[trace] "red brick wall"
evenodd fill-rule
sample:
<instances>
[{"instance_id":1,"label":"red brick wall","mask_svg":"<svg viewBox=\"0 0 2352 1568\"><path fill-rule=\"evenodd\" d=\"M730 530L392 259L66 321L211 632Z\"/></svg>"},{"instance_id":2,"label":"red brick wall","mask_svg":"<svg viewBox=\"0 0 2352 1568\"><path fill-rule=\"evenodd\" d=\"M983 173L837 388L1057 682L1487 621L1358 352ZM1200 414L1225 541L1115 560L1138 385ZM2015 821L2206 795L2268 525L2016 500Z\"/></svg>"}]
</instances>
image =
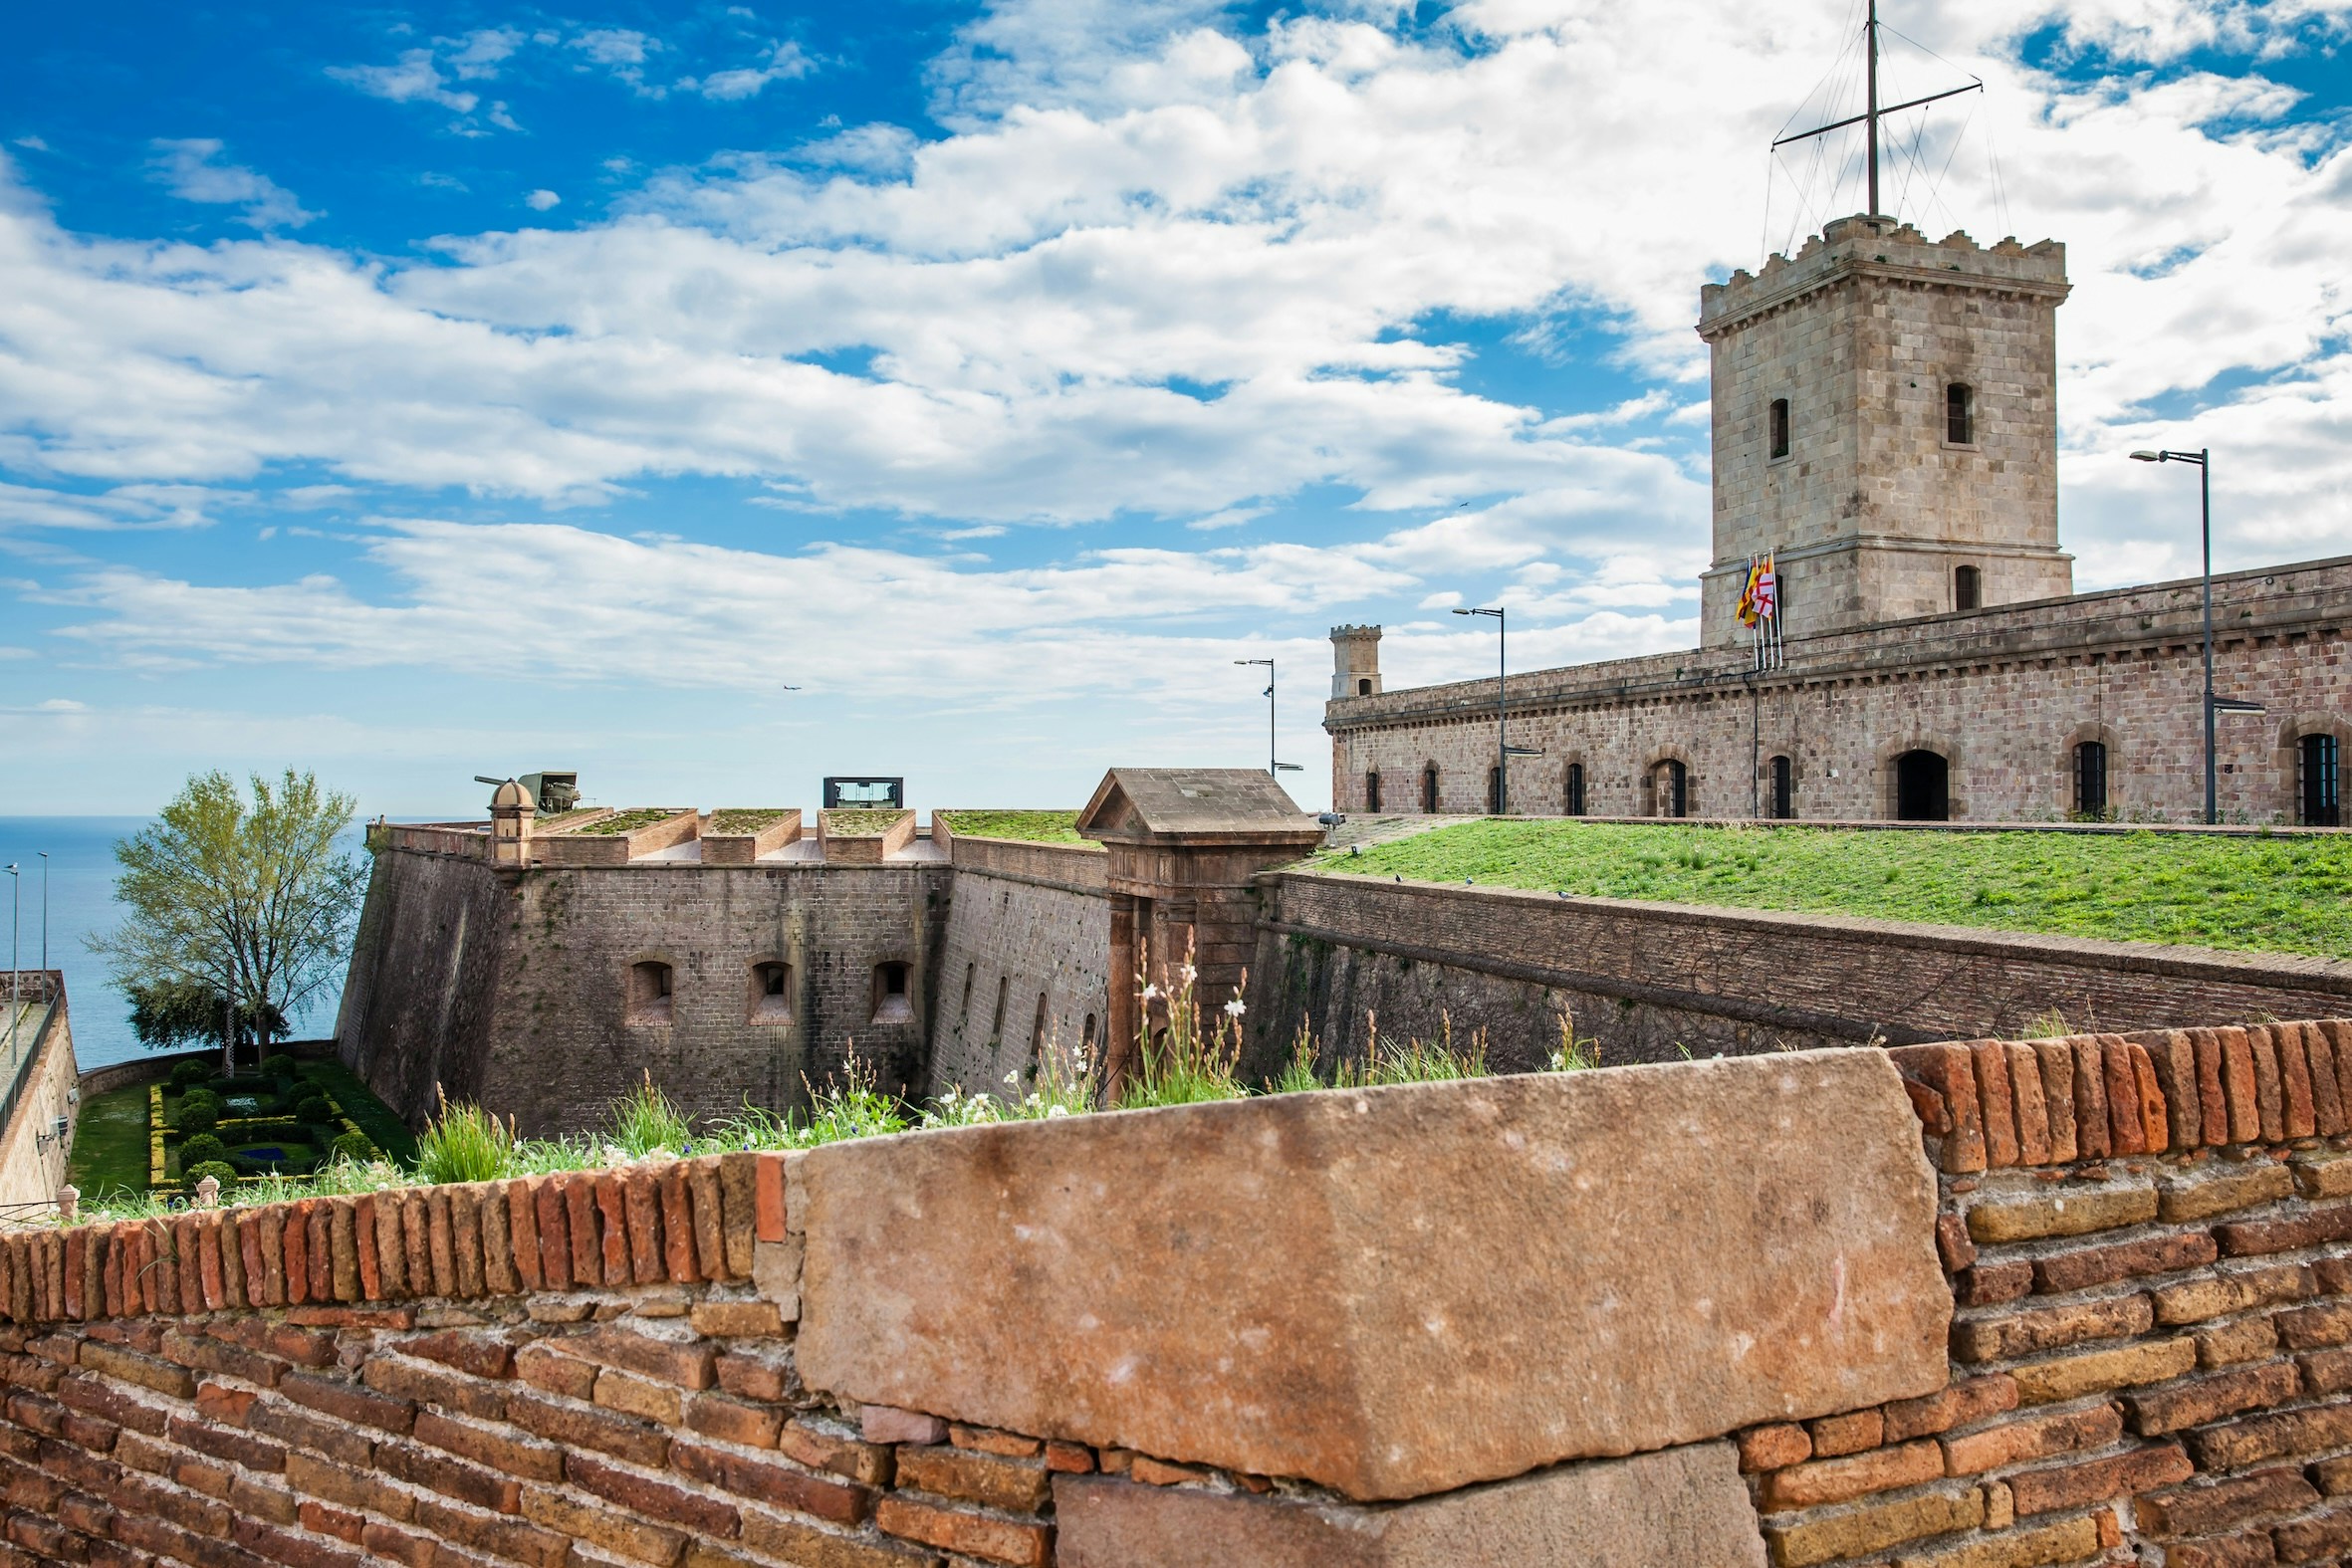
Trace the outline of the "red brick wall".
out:
<instances>
[{"instance_id":1,"label":"red brick wall","mask_svg":"<svg viewBox=\"0 0 2352 1568\"><path fill-rule=\"evenodd\" d=\"M1804 1423L1752 1429L1739 1439L1774 1564L1894 1563L1926 1568L2019 1568L2026 1564L2163 1562L2173 1568L2337 1562L2352 1543L2352 1177L2346 1106L2352 1102L2352 1024L2302 1024L1898 1048L1944 1179L1939 1241L1956 1293L1951 1385L1940 1395Z\"/></svg>"},{"instance_id":2,"label":"red brick wall","mask_svg":"<svg viewBox=\"0 0 2352 1568\"><path fill-rule=\"evenodd\" d=\"M369 1557L437 1568L634 1563L657 1568L901 1568L1054 1562L1056 1476L1106 1471L1250 1511L1304 1507L1348 1530L1376 1530L1382 1514L1313 1487L837 1401L803 1384L795 1361L801 1249L785 1156L729 1155L677 1163L10 1233L0 1255L0 1561L353 1568ZM2326 1022L1894 1049L1943 1188L1936 1237L1955 1299L1949 1387L1921 1398L1737 1434L1764 1547L1780 1567L2027 1568L2035 1564L2335 1564L2352 1543L2352 1024ZM874 1333L918 1332L877 1303Z\"/></svg>"}]
</instances>

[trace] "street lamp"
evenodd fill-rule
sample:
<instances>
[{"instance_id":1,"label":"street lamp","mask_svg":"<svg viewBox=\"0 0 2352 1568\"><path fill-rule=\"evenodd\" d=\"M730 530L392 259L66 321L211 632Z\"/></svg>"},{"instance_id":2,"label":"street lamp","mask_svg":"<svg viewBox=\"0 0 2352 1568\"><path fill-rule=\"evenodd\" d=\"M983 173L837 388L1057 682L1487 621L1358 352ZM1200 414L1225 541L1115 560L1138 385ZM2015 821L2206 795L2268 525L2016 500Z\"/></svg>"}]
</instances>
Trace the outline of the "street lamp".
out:
<instances>
[{"instance_id":1,"label":"street lamp","mask_svg":"<svg viewBox=\"0 0 2352 1568\"><path fill-rule=\"evenodd\" d=\"M1276 660L1270 657L1261 659L1238 659L1233 662L1238 666L1263 666L1269 670L1269 683L1263 694L1269 701L1269 777L1275 777L1284 771L1302 771L1301 765L1284 764L1277 761L1276 686Z\"/></svg>"},{"instance_id":2,"label":"street lamp","mask_svg":"<svg viewBox=\"0 0 2352 1568\"><path fill-rule=\"evenodd\" d=\"M1499 665L1498 690L1498 758L1495 797L1496 815L1508 814L1508 760L1514 753L1507 740L1507 615L1505 607L1454 608L1453 613L1471 616L1491 616L1497 620ZM1521 755L1538 755L1524 751Z\"/></svg>"},{"instance_id":3,"label":"street lamp","mask_svg":"<svg viewBox=\"0 0 2352 1568\"><path fill-rule=\"evenodd\" d=\"M12 882L11 963L9 981L9 1019L8 1054L12 1063L15 1056L19 1014L21 1010L21 972L19 968L18 945L19 913L21 906L21 878L19 864L11 863L4 867Z\"/></svg>"},{"instance_id":4,"label":"street lamp","mask_svg":"<svg viewBox=\"0 0 2352 1568\"><path fill-rule=\"evenodd\" d=\"M2217 701L2214 686L2213 618L2211 547L2210 448L2196 451L2142 450L2130 453L2132 460L2152 463L2181 462L2195 465L2200 471L2203 557L2203 611L2205 821L2209 826L2218 822L2216 736ZM2245 711L2234 703L2232 711Z\"/></svg>"},{"instance_id":5,"label":"street lamp","mask_svg":"<svg viewBox=\"0 0 2352 1568\"><path fill-rule=\"evenodd\" d=\"M49 852L41 850L38 854L42 864L41 947L41 969L45 976L48 970L47 933Z\"/></svg>"}]
</instances>

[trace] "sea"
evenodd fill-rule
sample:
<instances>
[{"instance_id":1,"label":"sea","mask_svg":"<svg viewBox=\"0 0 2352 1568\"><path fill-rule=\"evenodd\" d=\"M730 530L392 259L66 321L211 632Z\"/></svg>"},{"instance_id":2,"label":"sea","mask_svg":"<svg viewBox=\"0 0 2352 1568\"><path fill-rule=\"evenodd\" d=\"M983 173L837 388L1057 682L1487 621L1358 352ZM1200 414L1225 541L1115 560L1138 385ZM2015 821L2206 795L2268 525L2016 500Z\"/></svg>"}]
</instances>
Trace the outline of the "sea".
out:
<instances>
[{"instance_id":1,"label":"sea","mask_svg":"<svg viewBox=\"0 0 2352 1568\"><path fill-rule=\"evenodd\" d=\"M12 941L19 968L36 969L46 966L64 973L78 1065L84 1070L138 1057L146 1052L129 1028L127 1001L110 979L106 961L88 949L88 938L113 931L123 916L114 897L114 844L147 826L150 819L136 816L0 816L0 865L14 863L20 867L11 904L9 888L0 885L0 941ZM332 1031L340 1000L340 980L292 1020L294 1037L315 1037ZM361 829L352 828L347 848L361 850ZM43 852L47 855L45 890Z\"/></svg>"}]
</instances>

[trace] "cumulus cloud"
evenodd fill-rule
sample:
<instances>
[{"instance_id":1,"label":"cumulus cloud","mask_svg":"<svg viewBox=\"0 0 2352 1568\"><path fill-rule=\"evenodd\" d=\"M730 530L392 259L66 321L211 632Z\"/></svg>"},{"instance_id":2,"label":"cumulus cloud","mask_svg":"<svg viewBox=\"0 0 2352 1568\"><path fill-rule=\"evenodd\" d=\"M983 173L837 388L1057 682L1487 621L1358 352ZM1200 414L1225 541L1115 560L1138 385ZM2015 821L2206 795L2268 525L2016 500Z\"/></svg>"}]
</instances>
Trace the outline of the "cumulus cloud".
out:
<instances>
[{"instance_id":1,"label":"cumulus cloud","mask_svg":"<svg viewBox=\"0 0 2352 1568\"><path fill-rule=\"evenodd\" d=\"M435 660L465 640L460 603L554 616L589 582L587 646L654 647L623 581L685 623L711 593L711 651L657 663L717 682L755 610L729 583L935 605L903 626L908 659L975 670L974 685L1043 668L1021 639L1047 638L1059 669L1128 668L1090 603L1116 605L1169 638L1218 606L1302 615L1372 595L1443 609L1462 580L1507 584L1531 658L1632 651L1688 635L1706 541L1704 350L1690 330L1698 282L1759 260L1762 148L1843 42L1840 19L1662 0L1634 16L1595 0L1474 0L1417 29L1377 4L1236 30L1224 8L1178 0L999 0L933 68L945 136L861 125L785 153L738 153L652 177L604 223L444 238L426 263L387 262L280 239L195 247L72 234L19 185L0 189L0 331L18 358L0 393L0 462L83 486L247 485L298 464L361 491L391 486L585 506L677 475L761 485L780 518L878 508L969 546L1012 526L1165 522L1182 546L1121 556L1074 537L1049 565L1014 569L838 545L779 556L602 537L583 528L404 524L365 550L402 587L388 599L336 578L226 590L122 568L69 586L91 645L120 659ZM2115 461L2130 445L2177 444L2184 410L2219 448L2225 560L2241 563L2352 547L2352 367L2342 256L2352 252L2352 149L2276 81L2180 65L2197 51L2307 49L2340 29L2350 1L2249 8L2198 0L1980 0L1913 24L1992 91L1966 111L1999 150L1899 186L1923 223L2067 240L2076 294L2060 315L2066 532L2086 585L2185 564L2171 477ZM1481 381L1462 322L1495 325L1532 353L1597 352L1636 386L1603 408L1556 413ZM474 92L538 42L492 29L342 74L366 92L472 114ZM1345 514L1318 544L1282 543L1286 501L1327 489ZM565 45L598 68L634 66L654 41L612 30ZM1471 646L1441 624L1391 634L1400 663ZM2075 72L2028 68L2017 43L2055 26ZM814 63L778 45L745 96ZM463 559L493 567L461 600ZM1822 216L1859 200L1814 189ZM772 659L821 658L789 636Z\"/></svg>"},{"instance_id":2,"label":"cumulus cloud","mask_svg":"<svg viewBox=\"0 0 2352 1568\"><path fill-rule=\"evenodd\" d=\"M542 188L531 191L524 199L525 203L535 211L546 212L561 204L562 197L554 191Z\"/></svg>"},{"instance_id":3,"label":"cumulus cloud","mask_svg":"<svg viewBox=\"0 0 2352 1568\"><path fill-rule=\"evenodd\" d=\"M152 176L178 198L192 202L241 206L240 221L258 229L301 227L319 215L303 209L294 194L253 169L222 161L223 142L216 138L158 139L151 143L154 153L149 166Z\"/></svg>"}]
</instances>

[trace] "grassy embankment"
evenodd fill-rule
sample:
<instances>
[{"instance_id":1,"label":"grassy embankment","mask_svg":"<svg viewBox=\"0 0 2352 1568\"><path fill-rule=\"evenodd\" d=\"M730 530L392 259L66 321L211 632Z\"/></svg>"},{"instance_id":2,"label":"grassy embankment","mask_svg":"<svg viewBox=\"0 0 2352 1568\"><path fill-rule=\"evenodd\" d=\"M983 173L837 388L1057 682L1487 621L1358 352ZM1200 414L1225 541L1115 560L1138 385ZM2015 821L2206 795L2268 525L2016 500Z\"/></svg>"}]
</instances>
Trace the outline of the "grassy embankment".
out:
<instances>
[{"instance_id":1,"label":"grassy embankment","mask_svg":"<svg viewBox=\"0 0 2352 1568\"><path fill-rule=\"evenodd\" d=\"M1964 832L1770 827L1672 827L1646 824L1497 819L1443 828L1350 853L1325 851L1308 862L1313 869L1458 883L1462 881L1638 900L1825 913L2043 934L2352 958L2352 837L2212 836L2160 833Z\"/></svg>"}]
</instances>

